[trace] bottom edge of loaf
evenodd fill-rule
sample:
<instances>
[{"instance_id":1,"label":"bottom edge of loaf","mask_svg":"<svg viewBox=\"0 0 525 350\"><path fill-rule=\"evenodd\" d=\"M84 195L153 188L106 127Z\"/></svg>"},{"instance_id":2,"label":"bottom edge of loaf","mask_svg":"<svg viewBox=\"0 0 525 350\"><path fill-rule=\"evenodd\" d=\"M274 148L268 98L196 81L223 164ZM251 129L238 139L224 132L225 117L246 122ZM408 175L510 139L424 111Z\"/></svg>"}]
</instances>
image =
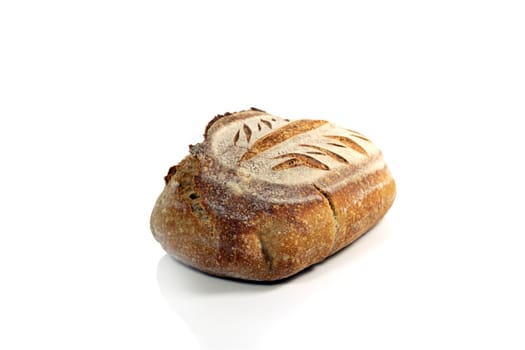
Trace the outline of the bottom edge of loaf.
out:
<instances>
[{"instance_id":1,"label":"bottom edge of loaf","mask_svg":"<svg viewBox=\"0 0 525 350\"><path fill-rule=\"evenodd\" d=\"M259 276L241 275L229 272L224 272L204 267L199 267L185 261L173 253L167 253L171 258L185 267L195 271L212 277L229 280L235 282L260 284L263 285L268 285L285 283L300 277L312 271L316 267L345 252L345 250L350 248L364 236L374 230L374 229L384 218L380 218L377 223L364 232L357 235L353 241L320 260L309 265L294 272L285 274L273 274L269 273L263 277Z\"/></svg>"}]
</instances>

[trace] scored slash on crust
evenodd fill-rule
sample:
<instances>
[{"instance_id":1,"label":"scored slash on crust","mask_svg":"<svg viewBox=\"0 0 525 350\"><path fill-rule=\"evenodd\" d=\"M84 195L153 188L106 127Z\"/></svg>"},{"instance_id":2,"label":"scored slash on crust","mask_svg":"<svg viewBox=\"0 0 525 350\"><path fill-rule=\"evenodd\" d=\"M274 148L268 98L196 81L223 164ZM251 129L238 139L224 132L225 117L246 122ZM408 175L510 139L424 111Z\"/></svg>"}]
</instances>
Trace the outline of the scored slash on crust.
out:
<instances>
[{"instance_id":1,"label":"scored slash on crust","mask_svg":"<svg viewBox=\"0 0 525 350\"><path fill-rule=\"evenodd\" d=\"M249 125L248 125L244 123L240 129L239 127L239 129L234 136L233 140L233 144L236 145L240 138L241 132L241 131L244 133L246 140L247 143L249 143L251 139L253 133L252 130ZM257 124L257 128L259 132L262 130L262 125L264 125L270 129L274 128L273 127L271 122L261 118L259 122Z\"/></svg>"},{"instance_id":2,"label":"scored slash on crust","mask_svg":"<svg viewBox=\"0 0 525 350\"><path fill-rule=\"evenodd\" d=\"M348 162L345 158L334 152L322 147L314 145L303 144L299 145L303 147L312 148L318 150L319 152L318 154L326 155L334 159L339 162L343 163L348 164Z\"/></svg>"},{"instance_id":3,"label":"scored slash on crust","mask_svg":"<svg viewBox=\"0 0 525 350\"><path fill-rule=\"evenodd\" d=\"M314 151L306 151L307 154L297 153L288 153L274 157L274 159L285 158L289 158L289 159L272 167L272 170L279 171L301 166L323 170L330 170L329 166L317 159L309 155L318 155L327 156L343 164L349 164L347 159L335 152L320 146L308 144L300 144L299 146L316 150ZM336 146L341 148L348 147L361 154L367 155L367 151L354 141L347 137L336 135L323 135L326 137L335 139L343 144L329 142L328 145Z\"/></svg>"},{"instance_id":4,"label":"scored slash on crust","mask_svg":"<svg viewBox=\"0 0 525 350\"><path fill-rule=\"evenodd\" d=\"M275 157L274 159L283 158L291 158L287 160L272 167L272 170L279 171L289 169L294 167L303 166L324 170L330 170L330 168L325 164L311 156L299 153L290 153Z\"/></svg>"},{"instance_id":5,"label":"scored slash on crust","mask_svg":"<svg viewBox=\"0 0 525 350\"><path fill-rule=\"evenodd\" d=\"M329 122L322 120L296 120L269 132L258 139L254 138L254 142L239 159L238 164L247 161L268 150L294 137L308 132L318 128ZM313 156L326 156L342 164L349 164L348 160L336 152L322 146L309 144L299 144L298 146L311 149L308 151L296 151L274 157L276 159L287 158L286 160L272 167L272 171L280 171L297 167L303 166L314 169L325 170L330 170L330 166ZM328 138L331 142L325 142L326 145L344 148L349 148L363 155L368 155L367 151L358 143L349 137L340 135L323 135L324 138ZM234 135L233 144L237 145L243 134L247 144L252 140L253 132L248 124L243 123ZM261 132L264 127L273 129L272 122L263 118L258 118L256 131ZM351 136L365 141L370 142L367 138L357 132L347 129ZM275 118L272 118L273 122L277 122Z\"/></svg>"},{"instance_id":6,"label":"scored slash on crust","mask_svg":"<svg viewBox=\"0 0 525 350\"><path fill-rule=\"evenodd\" d=\"M356 142L349 138L345 136L335 135L324 135L324 138L325 137L336 140L343 144L343 145L356 151L364 155L367 155L367 151ZM359 137L365 140L367 140L361 137ZM336 144L331 144L334 145L339 146Z\"/></svg>"},{"instance_id":7,"label":"scored slash on crust","mask_svg":"<svg viewBox=\"0 0 525 350\"><path fill-rule=\"evenodd\" d=\"M254 143L240 158L239 163L249 160L261 153L293 137L307 132L317 128L327 123L326 121L320 120L297 120L285 125L280 128L265 135L256 141Z\"/></svg>"}]
</instances>

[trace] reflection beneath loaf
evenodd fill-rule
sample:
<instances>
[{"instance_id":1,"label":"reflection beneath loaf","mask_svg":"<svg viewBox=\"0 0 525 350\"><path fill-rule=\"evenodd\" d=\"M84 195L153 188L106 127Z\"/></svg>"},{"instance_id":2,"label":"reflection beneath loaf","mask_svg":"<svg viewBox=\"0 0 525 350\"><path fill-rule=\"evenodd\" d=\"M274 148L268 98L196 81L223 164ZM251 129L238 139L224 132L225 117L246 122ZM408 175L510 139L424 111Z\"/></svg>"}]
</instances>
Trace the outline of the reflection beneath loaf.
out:
<instances>
[{"instance_id":1,"label":"reflection beneath loaf","mask_svg":"<svg viewBox=\"0 0 525 350\"><path fill-rule=\"evenodd\" d=\"M309 279L302 272L303 278L293 277L283 282L273 283L257 283L219 278L205 274L184 265L165 254L159 261L157 271L157 278L161 292L167 302L171 307L186 323L190 327L201 344L206 349L255 349L261 338L270 332L273 321L283 317L304 300L305 286Z\"/></svg>"}]
</instances>

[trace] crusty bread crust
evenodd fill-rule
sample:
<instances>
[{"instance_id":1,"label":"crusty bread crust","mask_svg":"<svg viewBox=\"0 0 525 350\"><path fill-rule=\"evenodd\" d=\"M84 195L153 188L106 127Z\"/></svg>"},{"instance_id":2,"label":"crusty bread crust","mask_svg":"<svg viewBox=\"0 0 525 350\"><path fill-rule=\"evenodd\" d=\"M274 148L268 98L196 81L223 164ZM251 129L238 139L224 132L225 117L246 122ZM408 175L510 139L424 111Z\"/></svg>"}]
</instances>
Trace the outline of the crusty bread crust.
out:
<instances>
[{"instance_id":1,"label":"crusty bread crust","mask_svg":"<svg viewBox=\"0 0 525 350\"><path fill-rule=\"evenodd\" d=\"M278 280L292 275L311 265L319 262L343 248L365 233L383 217L395 199L395 183L379 151L362 135L346 129L345 134L325 121L290 121L269 115L259 110L251 110L216 117L207 126L203 143L190 147L190 154L180 164L171 168L166 178L166 186L156 203L151 218L151 228L154 235L168 253L184 263L214 275L261 281ZM238 146L238 154L226 162L217 152L224 154L222 143L231 139L232 154ZM287 172L305 173L303 182L282 175L277 182L272 182L273 174ZM315 143L316 132L323 132L333 138L323 144ZM264 121L280 127L265 128ZM245 143L239 142L242 131ZM261 164L266 165L267 169L259 169ZM289 148L299 150L286 153ZM265 156L269 159L256 159Z\"/></svg>"}]
</instances>

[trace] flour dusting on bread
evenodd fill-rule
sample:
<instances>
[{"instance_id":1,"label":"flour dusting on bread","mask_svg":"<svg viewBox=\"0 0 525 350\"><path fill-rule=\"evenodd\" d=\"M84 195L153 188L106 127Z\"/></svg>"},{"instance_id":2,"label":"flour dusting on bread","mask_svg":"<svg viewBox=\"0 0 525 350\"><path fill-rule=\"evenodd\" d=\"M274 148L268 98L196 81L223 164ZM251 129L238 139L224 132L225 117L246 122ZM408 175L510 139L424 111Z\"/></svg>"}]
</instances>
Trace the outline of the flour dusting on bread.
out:
<instances>
[{"instance_id":1,"label":"flour dusting on bread","mask_svg":"<svg viewBox=\"0 0 525 350\"><path fill-rule=\"evenodd\" d=\"M336 172L346 168L353 169L365 166L372 172L384 166L380 152L367 138L356 132L338 126L323 120L311 120L307 119L292 121L268 114L247 111L242 119L243 112L225 115L220 127L213 128L206 136L206 145L210 155L224 166L231 169L243 169L256 179L287 185L312 184L321 178L327 176L327 172Z\"/></svg>"}]
</instances>

